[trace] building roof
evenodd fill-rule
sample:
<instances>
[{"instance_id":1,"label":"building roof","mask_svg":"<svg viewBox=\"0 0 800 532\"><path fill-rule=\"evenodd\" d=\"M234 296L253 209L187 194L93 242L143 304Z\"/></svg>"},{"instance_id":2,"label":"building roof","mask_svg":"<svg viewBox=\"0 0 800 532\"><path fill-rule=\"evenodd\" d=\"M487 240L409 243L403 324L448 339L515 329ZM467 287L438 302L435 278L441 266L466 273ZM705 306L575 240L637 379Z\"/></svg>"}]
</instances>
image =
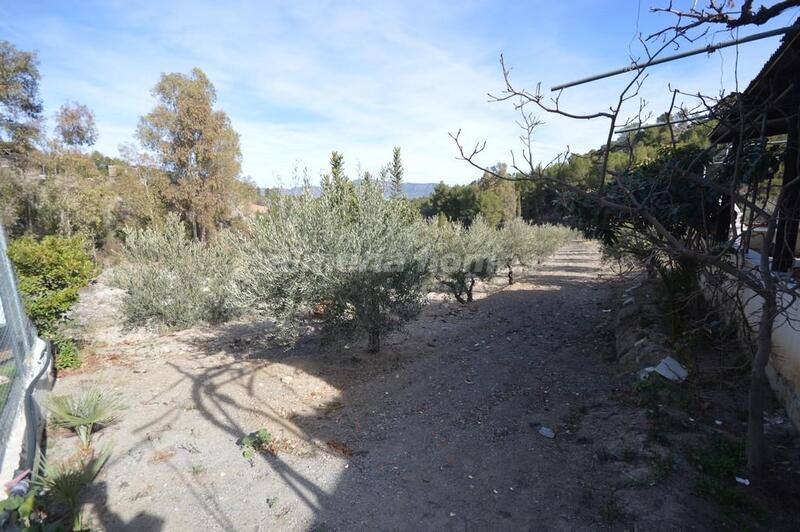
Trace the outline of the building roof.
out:
<instances>
[{"instance_id":1,"label":"building roof","mask_svg":"<svg viewBox=\"0 0 800 532\"><path fill-rule=\"evenodd\" d=\"M785 34L780 45L743 92L730 95L719 103L714 113L722 118L710 135L711 141L719 143L731 141L741 135L745 139L784 134L788 131L788 116L797 110L792 104L796 88L800 91L800 32L796 29ZM800 18L795 22L794 27L800 29Z\"/></svg>"}]
</instances>

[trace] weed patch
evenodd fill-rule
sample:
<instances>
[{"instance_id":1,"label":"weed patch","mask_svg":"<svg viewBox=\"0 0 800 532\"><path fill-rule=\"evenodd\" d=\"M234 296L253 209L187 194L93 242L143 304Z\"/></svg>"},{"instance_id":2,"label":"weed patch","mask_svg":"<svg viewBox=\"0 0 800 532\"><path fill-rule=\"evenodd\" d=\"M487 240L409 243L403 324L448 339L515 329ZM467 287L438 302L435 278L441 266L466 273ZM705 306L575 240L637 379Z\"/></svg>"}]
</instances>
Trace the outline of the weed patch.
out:
<instances>
[{"instance_id":1,"label":"weed patch","mask_svg":"<svg viewBox=\"0 0 800 532\"><path fill-rule=\"evenodd\" d=\"M691 462L703 473L720 480L732 480L744 471L746 463L744 443L717 436L708 447L699 447L691 449L688 455Z\"/></svg>"},{"instance_id":2,"label":"weed patch","mask_svg":"<svg viewBox=\"0 0 800 532\"><path fill-rule=\"evenodd\" d=\"M688 452L689 461L702 473L694 485L694 491L698 496L715 502L720 508L722 514L728 525L740 526L742 518L751 517L760 520L764 519L765 513L759 504L755 502L745 488L735 483L735 477L742 474L746 465L745 447L743 443L728 438L716 437L708 446L692 448Z\"/></svg>"},{"instance_id":3,"label":"weed patch","mask_svg":"<svg viewBox=\"0 0 800 532\"><path fill-rule=\"evenodd\" d=\"M251 461L255 456L256 452L260 451L275 454L273 448L269 445L273 442L273 438L271 434L266 428L262 428L245 436L240 440L239 444L242 449L242 454L246 459Z\"/></svg>"}]
</instances>

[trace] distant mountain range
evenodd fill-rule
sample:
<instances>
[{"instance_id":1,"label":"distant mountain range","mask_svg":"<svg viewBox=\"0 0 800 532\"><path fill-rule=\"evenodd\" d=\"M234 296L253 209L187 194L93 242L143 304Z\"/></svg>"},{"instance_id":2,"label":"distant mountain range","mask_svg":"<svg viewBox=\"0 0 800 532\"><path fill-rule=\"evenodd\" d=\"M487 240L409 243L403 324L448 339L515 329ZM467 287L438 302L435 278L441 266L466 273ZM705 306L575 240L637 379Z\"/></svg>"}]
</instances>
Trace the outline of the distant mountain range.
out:
<instances>
[{"instance_id":1,"label":"distant mountain range","mask_svg":"<svg viewBox=\"0 0 800 532\"><path fill-rule=\"evenodd\" d=\"M412 199L429 196L433 193L436 183L403 183L402 190L405 197ZM281 189L281 192L288 195L300 195L303 191L303 187L299 187L285 188ZM322 193L320 187L312 185L311 190L313 196L318 196ZM388 195L390 188L390 183L385 183L385 191ZM358 185L361 180L357 180L353 182Z\"/></svg>"}]
</instances>

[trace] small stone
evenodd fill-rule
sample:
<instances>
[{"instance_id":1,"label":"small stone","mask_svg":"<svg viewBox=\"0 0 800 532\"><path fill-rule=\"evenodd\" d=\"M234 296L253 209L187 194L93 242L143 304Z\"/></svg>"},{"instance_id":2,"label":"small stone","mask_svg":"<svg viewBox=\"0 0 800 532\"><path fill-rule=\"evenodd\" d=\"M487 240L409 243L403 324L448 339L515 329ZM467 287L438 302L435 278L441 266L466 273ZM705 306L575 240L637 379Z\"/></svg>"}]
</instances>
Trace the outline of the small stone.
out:
<instances>
[{"instance_id":1,"label":"small stone","mask_svg":"<svg viewBox=\"0 0 800 532\"><path fill-rule=\"evenodd\" d=\"M540 435L549 439L551 439L555 438L555 433L552 429L548 427L542 426L538 431Z\"/></svg>"}]
</instances>

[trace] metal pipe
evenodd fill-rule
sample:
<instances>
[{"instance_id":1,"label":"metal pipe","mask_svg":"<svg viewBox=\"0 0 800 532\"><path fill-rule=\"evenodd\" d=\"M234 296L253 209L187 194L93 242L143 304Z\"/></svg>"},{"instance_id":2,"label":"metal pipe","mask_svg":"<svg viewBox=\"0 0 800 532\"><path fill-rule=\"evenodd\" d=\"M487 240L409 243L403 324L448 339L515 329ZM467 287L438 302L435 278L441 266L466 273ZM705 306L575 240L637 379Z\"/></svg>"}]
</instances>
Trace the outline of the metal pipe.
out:
<instances>
[{"instance_id":1,"label":"metal pipe","mask_svg":"<svg viewBox=\"0 0 800 532\"><path fill-rule=\"evenodd\" d=\"M699 116L690 118L675 120L668 122L645 125L640 125L636 127L626 128L628 129L621 129L614 132L618 134L630 132L653 128L660 127L668 127L666 126L677 124L695 121L701 121L710 117L708 116Z\"/></svg>"},{"instance_id":2,"label":"metal pipe","mask_svg":"<svg viewBox=\"0 0 800 532\"><path fill-rule=\"evenodd\" d=\"M652 60L645 63L634 63L628 66L600 74L591 76L575 81L554 86L549 90L554 91L575 86L629 72L687 57L703 53L710 53L719 49L762 39L791 32L800 29L800 25L794 25L755 34L739 39L730 40L700 48L690 50L669 56Z\"/></svg>"}]
</instances>

